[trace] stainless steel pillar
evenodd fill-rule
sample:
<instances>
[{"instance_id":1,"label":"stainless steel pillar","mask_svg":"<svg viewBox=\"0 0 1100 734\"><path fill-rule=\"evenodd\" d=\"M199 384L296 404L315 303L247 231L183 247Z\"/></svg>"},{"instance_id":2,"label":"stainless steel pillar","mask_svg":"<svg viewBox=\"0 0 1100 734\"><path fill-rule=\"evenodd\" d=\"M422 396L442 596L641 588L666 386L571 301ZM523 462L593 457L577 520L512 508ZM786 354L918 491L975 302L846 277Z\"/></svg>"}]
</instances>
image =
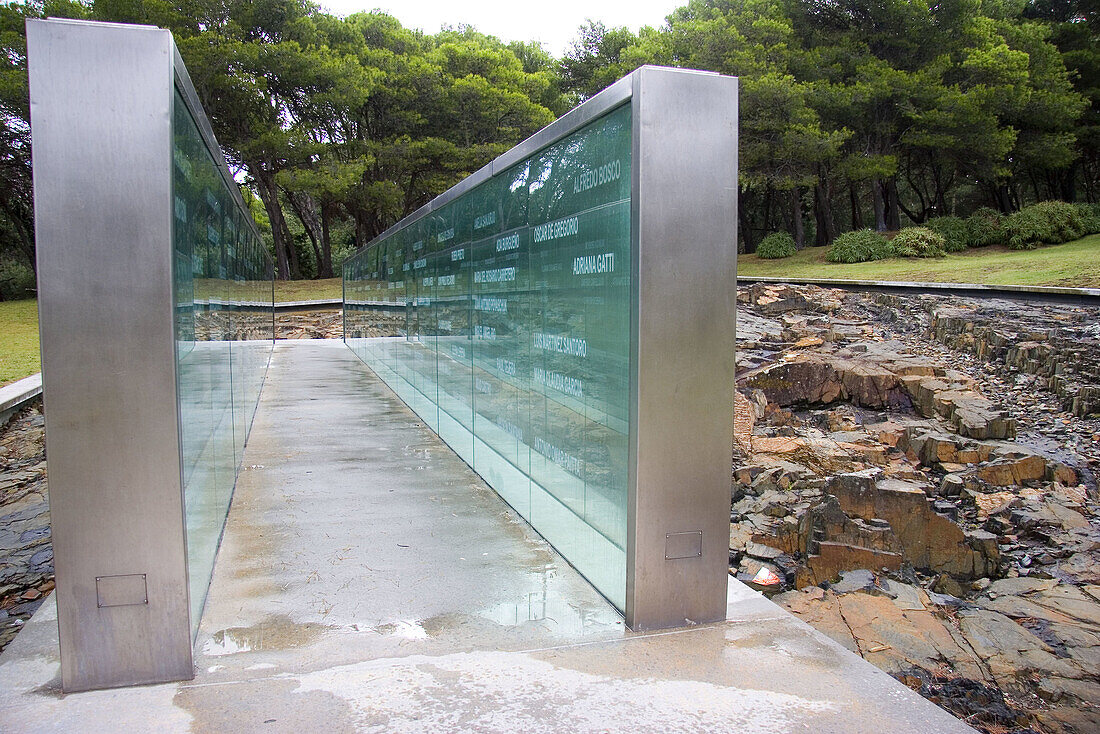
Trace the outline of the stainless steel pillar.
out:
<instances>
[{"instance_id":1,"label":"stainless steel pillar","mask_svg":"<svg viewBox=\"0 0 1100 734\"><path fill-rule=\"evenodd\" d=\"M40 324L63 688L68 691L192 678L192 640L273 342L272 270L262 240L225 162L169 32L152 27L64 20L27 22L33 139Z\"/></svg>"},{"instance_id":2,"label":"stainless steel pillar","mask_svg":"<svg viewBox=\"0 0 1100 734\"><path fill-rule=\"evenodd\" d=\"M27 24L33 140L40 323L51 513L56 574L63 688L69 691L191 678L192 669L176 388L171 217L171 124L173 49L170 33L154 28L80 22L31 20Z\"/></svg>"},{"instance_id":3,"label":"stainless steel pillar","mask_svg":"<svg viewBox=\"0 0 1100 734\"><path fill-rule=\"evenodd\" d=\"M626 622L634 630L679 626L725 619L726 606L733 419L736 283L738 81L734 77L645 66L633 73L633 181L632 214L634 307L629 479Z\"/></svg>"}]
</instances>

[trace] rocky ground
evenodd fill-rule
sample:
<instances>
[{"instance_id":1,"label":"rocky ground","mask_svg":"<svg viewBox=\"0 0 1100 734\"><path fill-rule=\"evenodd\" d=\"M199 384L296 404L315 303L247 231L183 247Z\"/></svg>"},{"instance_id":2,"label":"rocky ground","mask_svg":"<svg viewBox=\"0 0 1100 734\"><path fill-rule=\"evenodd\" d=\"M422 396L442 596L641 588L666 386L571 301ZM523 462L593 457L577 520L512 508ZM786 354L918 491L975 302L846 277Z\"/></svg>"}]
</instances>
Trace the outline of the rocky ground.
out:
<instances>
[{"instance_id":1,"label":"rocky ground","mask_svg":"<svg viewBox=\"0 0 1100 734\"><path fill-rule=\"evenodd\" d=\"M1100 732L1100 415L1100 309L933 296L903 297L790 286L756 285L739 289L736 430L731 503L730 570L842 644L985 732ZM31 406L0 431L0 643L5 644L53 586L41 410ZM279 338L335 338L342 328L339 311L280 313Z\"/></svg>"},{"instance_id":2,"label":"rocky ground","mask_svg":"<svg viewBox=\"0 0 1100 734\"><path fill-rule=\"evenodd\" d=\"M276 314L276 327L277 339L318 339L329 338L338 339L343 337L343 325L342 312L337 309L324 309L320 310L281 312Z\"/></svg>"},{"instance_id":3,"label":"rocky ground","mask_svg":"<svg viewBox=\"0 0 1100 734\"><path fill-rule=\"evenodd\" d=\"M765 591L796 615L985 732L1100 732L1100 515L1096 479L1100 469L1100 309L933 296L902 297L760 284L739 289L737 406L730 548L731 573Z\"/></svg>"},{"instance_id":4,"label":"rocky ground","mask_svg":"<svg viewBox=\"0 0 1100 734\"><path fill-rule=\"evenodd\" d=\"M37 401L11 418L7 426L0 428L0 651L13 638L53 588L53 555L51 542L49 509L46 491L46 473L43 420L41 402Z\"/></svg>"}]
</instances>

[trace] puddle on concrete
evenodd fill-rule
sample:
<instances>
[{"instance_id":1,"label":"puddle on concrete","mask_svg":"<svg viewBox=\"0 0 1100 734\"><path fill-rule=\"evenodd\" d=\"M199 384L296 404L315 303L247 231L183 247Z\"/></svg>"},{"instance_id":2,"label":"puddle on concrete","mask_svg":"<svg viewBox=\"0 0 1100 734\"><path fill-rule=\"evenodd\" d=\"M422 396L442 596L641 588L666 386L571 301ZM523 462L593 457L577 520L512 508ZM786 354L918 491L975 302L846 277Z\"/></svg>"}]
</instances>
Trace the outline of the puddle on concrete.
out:
<instances>
[{"instance_id":1,"label":"puddle on concrete","mask_svg":"<svg viewBox=\"0 0 1100 734\"><path fill-rule=\"evenodd\" d=\"M607 607L593 607L571 604L561 600L549 599L541 592L533 592L518 602L507 602L483 608L470 613L454 613L439 615L423 620L402 620L375 626L365 625L349 625L348 629L358 632L373 631L382 635L390 635L410 640L432 639L445 637L452 633L467 635L474 631L505 628L519 629L536 626L553 635L574 639L595 631L624 629L623 620L616 614L610 613Z\"/></svg>"},{"instance_id":2,"label":"puddle on concrete","mask_svg":"<svg viewBox=\"0 0 1100 734\"><path fill-rule=\"evenodd\" d=\"M795 627L789 627L785 621L778 623L765 621L725 628L722 656L732 664L744 659L747 651L769 650L773 653L789 659L800 665L823 672L840 670L851 661L841 652L817 637Z\"/></svg>"},{"instance_id":3,"label":"puddle on concrete","mask_svg":"<svg viewBox=\"0 0 1100 734\"><path fill-rule=\"evenodd\" d=\"M253 651L293 649L310 644L332 628L325 625L314 623L296 623L285 617L270 617L258 625L251 627L238 627L217 631L203 645L202 654L213 657Z\"/></svg>"},{"instance_id":4,"label":"puddle on concrete","mask_svg":"<svg viewBox=\"0 0 1100 734\"><path fill-rule=\"evenodd\" d=\"M372 628L378 633L384 635L390 635L404 639L415 640L420 640L429 639L431 636L420 622L413 620L401 620L394 623L385 624ZM358 629L358 625L354 626Z\"/></svg>"}]
</instances>

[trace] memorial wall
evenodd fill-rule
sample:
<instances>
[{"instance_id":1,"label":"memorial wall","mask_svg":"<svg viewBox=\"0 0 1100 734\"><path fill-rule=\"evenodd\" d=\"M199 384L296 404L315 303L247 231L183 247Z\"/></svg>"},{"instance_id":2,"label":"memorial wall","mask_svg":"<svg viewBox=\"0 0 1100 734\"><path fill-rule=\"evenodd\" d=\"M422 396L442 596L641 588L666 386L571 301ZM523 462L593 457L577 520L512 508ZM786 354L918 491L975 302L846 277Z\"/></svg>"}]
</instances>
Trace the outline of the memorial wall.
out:
<instances>
[{"instance_id":1,"label":"memorial wall","mask_svg":"<svg viewBox=\"0 0 1100 734\"><path fill-rule=\"evenodd\" d=\"M27 28L33 144L40 323L62 684L65 692L192 678L193 646L233 490L274 342L273 265L225 161L169 32L151 27L66 20L28 20Z\"/></svg>"},{"instance_id":2,"label":"memorial wall","mask_svg":"<svg viewBox=\"0 0 1100 734\"><path fill-rule=\"evenodd\" d=\"M666 628L724 619L726 606L736 299L737 145L738 79L691 70L644 66L628 74L391 227L347 261L344 270L345 341L371 369L619 610L632 629Z\"/></svg>"},{"instance_id":3,"label":"memorial wall","mask_svg":"<svg viewBox=\"0 0 1100 734\"><path fill-rule=\"evenodd\" d=\"M196 633L235 482L241 466L245 441L256 409L274 339L272 261L252 221L215 160L181 92L186 83L177 76L172 108L172 156L174 287L176 309L177 377L192 636Z\"/></svg>"},{"instance_id":4,"label":"memorial wall","mask_svg":"<svg viewBox=\"0 0 1100 734\"><path fill-rule=\"evenodd\" d=\"M520 514L621 611L625 606L630 364L631 106L623 104L446 204L380 238L345 264L345 338L348 344L435 431Z\"/></svg>"}]
</instances>

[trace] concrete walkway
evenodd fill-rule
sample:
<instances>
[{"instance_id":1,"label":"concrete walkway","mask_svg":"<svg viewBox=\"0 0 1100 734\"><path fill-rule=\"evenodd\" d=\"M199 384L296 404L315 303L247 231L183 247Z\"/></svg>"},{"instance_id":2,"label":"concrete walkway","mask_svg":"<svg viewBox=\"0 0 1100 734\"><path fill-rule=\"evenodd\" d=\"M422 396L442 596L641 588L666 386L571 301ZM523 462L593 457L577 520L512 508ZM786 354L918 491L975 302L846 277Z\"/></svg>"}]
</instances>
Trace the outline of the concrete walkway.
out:
<instances>
[{"instance_id":1,"label":"concrete walkway","mask_svg":"<svg viewBox=\"0 0 1100 734\"><path fill-rule=\"evenodd\" d=\"M531 530L339 342L279 342L251 435L196 644L196 678L184 683L64 695L59 692L56 611L48 601L0 658L0 731L15 731L554 732L968 732L973 730L732 579L727 623L649 634L629 633L617 612Z\"/></svg>"}]
</instances>

